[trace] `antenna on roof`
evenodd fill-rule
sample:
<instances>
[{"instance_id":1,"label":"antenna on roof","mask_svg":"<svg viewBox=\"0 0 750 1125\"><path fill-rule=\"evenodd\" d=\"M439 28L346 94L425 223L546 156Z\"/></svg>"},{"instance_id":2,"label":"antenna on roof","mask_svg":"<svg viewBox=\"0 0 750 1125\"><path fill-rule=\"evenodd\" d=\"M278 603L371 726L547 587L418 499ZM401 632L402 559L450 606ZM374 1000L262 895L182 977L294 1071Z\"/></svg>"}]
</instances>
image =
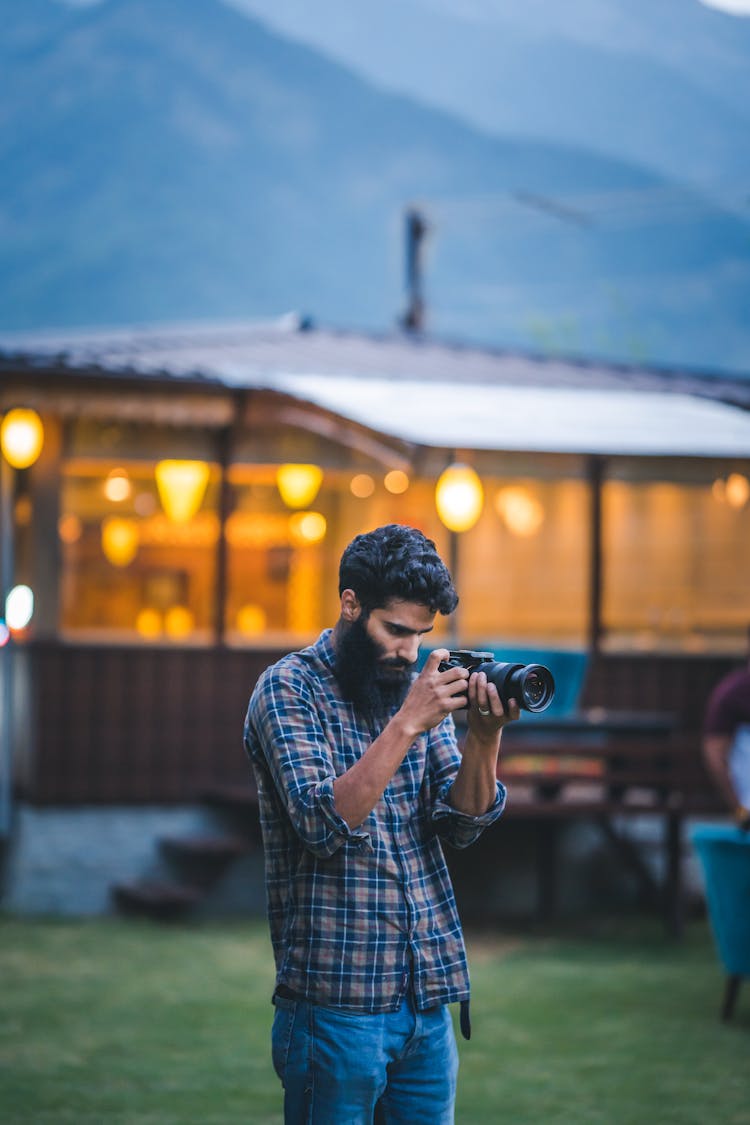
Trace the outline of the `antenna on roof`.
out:
<instances>
[{"instance_id":1,"label":"antenna on roof","mask_svg":"<svg viewBox=\"0 0 750 1125\"><path fill-rule=\"evenodd\" d=\"M423 276L423 241L430 228L422 213L415 208L410 207L405 214L406 285L408 298L407 308L401 319L401 326L409 333L419 333L424 330L425 312L422 286Z\"/></svg>"}]
</instances>

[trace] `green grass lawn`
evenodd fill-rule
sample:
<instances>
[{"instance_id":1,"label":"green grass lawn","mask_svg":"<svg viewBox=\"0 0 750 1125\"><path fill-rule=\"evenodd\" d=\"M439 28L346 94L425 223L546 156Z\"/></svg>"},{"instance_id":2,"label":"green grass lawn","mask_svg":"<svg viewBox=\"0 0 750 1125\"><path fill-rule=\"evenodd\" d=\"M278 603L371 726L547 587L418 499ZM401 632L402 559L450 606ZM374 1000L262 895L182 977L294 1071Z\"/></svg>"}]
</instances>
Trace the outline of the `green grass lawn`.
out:
<instances>
[{"instance_id":1,"label":"green grass lawn","mask_svg":"<svg viewBox=\"0 0 750 1125\"><path fill-rule=\"evenodd\" d=\"M281 1091L268 1057L273 973L269 940L263 922L164 927L116 920L26 921L0 918L0 1120L2 1124L105 1123L238 1125L281 1122ZM473 983L473 1037L469 1044L460 1039L461 1066L457 1122L472 1125L547 1123L619 1125L750 1123L750 982L741 993L733 1023L725 1026L717 1020L723 980L706 924L693 923L680 946L669 942L655 923L627 923L601 927L582 936L561 933L555 936L472 935L468 937Z\"/></svg>"}]
</instances>

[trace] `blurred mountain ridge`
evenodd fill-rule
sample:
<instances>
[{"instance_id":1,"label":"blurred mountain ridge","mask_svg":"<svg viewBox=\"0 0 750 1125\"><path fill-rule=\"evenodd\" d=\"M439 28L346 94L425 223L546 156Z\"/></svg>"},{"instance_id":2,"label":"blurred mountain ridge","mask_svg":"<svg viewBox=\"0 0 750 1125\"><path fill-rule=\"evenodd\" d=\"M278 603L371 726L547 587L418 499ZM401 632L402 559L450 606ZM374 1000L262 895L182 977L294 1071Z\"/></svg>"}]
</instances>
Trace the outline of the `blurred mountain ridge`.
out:
<instances>
[{"instance_id":1,"label":"blurred mountain ridge","mask_svg":"<svg viewBox=\"0 0 750 1125\"><path fill-rule=\"evenodd\" d=\"M403 210L411 202L422 206L431 224L425 287L432 333L503 346L742 372L750 367L750 224L743 214L646 167L560 142L490 135L459 118L373 84L331 58L282 36L221 0L113 0L74 9L49 0L4 1L0 60L6 80L0 115L0 328L12 329L274 316L291 307L327 323L378 331L391 329L403 305Z\"/></svg>"},{"instance_id":2,"label":"blurred mountain ridge","mask_svg":"<svg viewBox=\"0 0 750 1125\"><path fill-rule=\"evenodd\" d=\"M543 0L362 0L354 7L346 0L318 0L314 6L303 0L224 0L229 5L263 19L270 26L344 62L372 81L458 115L474 126L500 135L519 135L579 146L648 166L665 175L748 205L750 180L750 19L732 17L692 0L572 0L558 6Z\"/></svg>"}]
</instances>

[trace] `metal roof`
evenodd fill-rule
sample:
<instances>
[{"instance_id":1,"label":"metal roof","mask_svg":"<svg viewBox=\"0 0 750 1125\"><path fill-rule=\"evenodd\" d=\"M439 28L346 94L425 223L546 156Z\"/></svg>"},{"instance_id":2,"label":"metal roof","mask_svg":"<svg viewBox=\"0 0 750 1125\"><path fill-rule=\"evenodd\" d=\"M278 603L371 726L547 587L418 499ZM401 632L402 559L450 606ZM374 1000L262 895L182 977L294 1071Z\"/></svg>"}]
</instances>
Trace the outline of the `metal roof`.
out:
<instances>
[{"instance_id":1,"label":"metal roof","mask_svg":"<svg viewBox=\"0 0 750 1125\"><path fill-rule=\"evenodd\" d=\"M238 388L271 388L314 404L382 433L428 446L507 450L702 457L750 457L750 410L750 382L713 376L517 354L397 334L380 336L304 328L294 316L265 324L211 324L71 333L0 334L6 369L14 360L38 369L94 370L112 378L133 374L205 381Z\"/></svg>"}]
</instances>

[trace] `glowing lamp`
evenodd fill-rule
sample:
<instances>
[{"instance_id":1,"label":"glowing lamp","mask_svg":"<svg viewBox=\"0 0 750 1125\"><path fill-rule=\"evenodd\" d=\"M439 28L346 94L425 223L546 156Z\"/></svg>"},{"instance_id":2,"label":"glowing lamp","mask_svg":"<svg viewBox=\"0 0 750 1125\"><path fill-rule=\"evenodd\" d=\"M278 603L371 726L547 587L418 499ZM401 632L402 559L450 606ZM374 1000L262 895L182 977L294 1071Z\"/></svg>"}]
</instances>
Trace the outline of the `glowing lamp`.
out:
<instances>
[{"instance_id":1,"label":"glowing lamp","mask_svg":"<svg viewBox=\"0 0 750 1125\"><path fill-rule=\"evenodd\" d=\"M390 470L384 478L384 486L391 494L398 495L404 493L408 489L410 484L408 475L403 470Z\"/></svg>"},{"instance_id":2,"label":"glowing lamp","mask_svg":"<svg viewBox=\"0 0 750 1125\"><path fill-rule=\"evenodd\" d=\"M740 509L744 507L750 497L750 483L744 475L739 473L733 472L726 479L724 492L727 503L732 507L736 509Z\"/></svg>"},{"instance_id":3,"label":"glowing lamp","mask_svg":"<svg viewBox=\"0 0 750 1125\"><path fill-rule=\"evenodd\" d=\"M240 608L237 614L236 624L239 632L245 636L251 637L260 635L265 631L267 620L267 615L264 609L259 605L252 603L247 603Z\"/></svg>"},{"instance_id":4,"label":"glowing lamp","mask_svg":"<svg viewBox=\"0 0 750 1125\"><path fill-rule=\"evenodd\" d=\"M156 639L161 635L162 629L162 619L159 611L151 607L144 607L139 612L136 618L136 630L145 639Z\"/></svg>"},{"instance_id":5,"label":"glowing lamp","mask_svg":"<svg viewBox=\"0 0 750 1125\"><path fill-rule=\"evenodd\" d=\"M365 499L372 495L375 489L375 483L372 477L368 474L364 473L354 475L350 482L350 491L356 498Z\"/></svg>"},{"instance_id":6,"label":"glowing lamp","mask_svg":"<svg viewBox=\"0 0 750 1125\"><path fill-rule=\"evenodd\" d=\"M109 473L104 484L104 493L109 502L118 503L122 502L130 497L132 490L132 486L127 473L124 469L116 468Z\"/></svg>"},{"instance_id":7,"label":"glowing lamp","mask_svg":"<svg viewBox=\"0 0 750 1125\"><path fill-rule=\"evenodd\" d=\"M164 619L165 632L175 640L189 636L195 628L195 621L194 616L190 609L182 605L174 605L166 611Z\"/></svg>"},{"instance_id":8,"label":"glowing lamp","mask_svg":"<svg viewBox=\"0 0 750 1125\"><path fill-rule=\"evenodd\" d=\"M0 425L0 447L5 458L11 466L17 469L25 469L32 465L38 458L43 445L44 435L43 426L39 415L32 409L16 408L8 411Z\"/></svg>"},{"instance_id":9,"label":"glowing lamp","mask_svg":"<svg viewBox=\"0 0 750 1125\"><path fill-rule=\"evenodd\" d=\"M137 552L139 543L139 533L138 526L135 520L117 517L107 517L101 524L101 542L104 555L111 564L118 567L125 567L133 560Z\"/></svg>"},{"instance_id":10,"label":"glowing lamp","mask_svg":"<svg viewBox=\"0 0 750 1125\"><path fill-rule=\"evenodd\" d=\"M453 464L442 473L436 484L435 498L438 515L445 526L451 531L460 532L468 530L477 522L483 508L484 492L480 479L474 469L467 465Z\"/></svg>"},{"instance_id":11,"label":"glowing lamp","mask_svg":"<svg viewBox=\"0 0 750 1125\"><path fill-rule=\"evenodd\" d=\"M5 605L5 623L10 630L17 631L25 629L30 623L34 610L34 596L30 587L26 585L16 585L8 593Z\"/></svg>"},{"instance_id":12,"label":"glowing lamp","mask_svg":"<svg viewBox=\"0 0 750 1125\"><path fill-rule=\"evenodd\" d=\"M299 509L308 507L316 497L323 479L323 471L319 466L312 464L283 464L277 469L276 478L277 486L282 499L288 508Z\"/></svg>"},{"instance_id":13,"label":"glowing lamp","mask_svg":"<svg viewBox=\"0 0 750 1125\"><path fill-rule=\"evenodd\" d=\"M322 541L325 536L327 528L327 521L321 513L311 511L295 513L290 519L289 526L291 539L297 545L301 546L314 544Z\"/></svg>"},{"instance_id":14,"label":"glowing lamp","mask_svg":"<svg viewBox=\"0 0 750 1125\"><path fill-rule=\"evenodd\" d=\"M544 509L539 500L529 493L527 489L520 486L513 486L502 489L496 496L495 505L497 511L512 534L522 538L530 537L537 533L544 520Z\"/></svg>"},{"instance_id":15,"label":"glowing lamp","mask_svg":"<svg viewBox=\"0 0 750 1125\"><path fill-rule=\"evenodd\" d=\"M201 461L175 460L162 460L155 465L155 477L161 503L165 513L170 520L177 523L184 523L190 521L200 508L208 483L210 472L209 464Z\"/></svg>"}]
</instances>

